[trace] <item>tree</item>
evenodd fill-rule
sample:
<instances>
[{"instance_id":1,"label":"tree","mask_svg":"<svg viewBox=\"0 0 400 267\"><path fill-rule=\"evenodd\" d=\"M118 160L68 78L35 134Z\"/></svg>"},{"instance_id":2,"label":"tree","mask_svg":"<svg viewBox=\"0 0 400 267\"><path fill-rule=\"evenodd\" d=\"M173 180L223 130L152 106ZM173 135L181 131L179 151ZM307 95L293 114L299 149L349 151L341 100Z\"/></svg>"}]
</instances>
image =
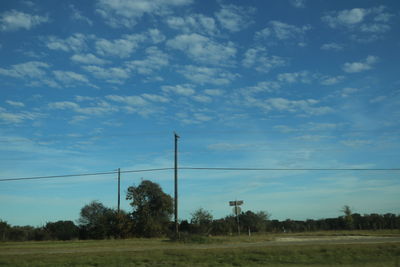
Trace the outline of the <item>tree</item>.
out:
<instances>
[{"instance_id":1,"label":"tree","mask_svg":"<svg viewBox=\"0 0 400 267\"><path fill-rule=\"evenodd\" d=\"M348 205L344 205L346 206L343 206L342 211L344 214L344 219L346 227L346 228L350 230L353 229L354 225L353 221L352 212L349 206Z\"/></svg>"},{"instance_id":2,"label":"tree","mask_svg":"<svg viewBox=\"0 0 400 267\"><path fill-rule=\"evenodd\" d=\"M52 239L59 240L69 240L74 239L78 237L78 227L71 221L58 221L56 222L50 222L46 224L45 228L46 230L49 234Z\"/></svg>"},{"instance_id":3,"label":"tree","mask_svg":"<svg viewBox=\"0 0 400 267\"><path fill-rule=\"evenodd\" d=\"M211 229L213 218L212 214L208 211L202 208L199 208L191 214L192 216L191 221L192 227L192 231L196 233L203 234L208 234L212 230Z\"/></svg>"},{"instance_id":4,"label":"tree","mask_svg":"<svg viewBox=\"0 0 400 267\"><path fill-rule=\"evenodd\" d=\"M169 224L173 210L173 200L168 194L164 193L159 185L148 180L143 180L139 186L129 186L126 199L131 201L130 204L133 208L132 217L136 234L140 236L149 237L160 236L167 233Z\"/></svg>"},{"instance_id":5,"label":"tree","mask_svg":"<svg viewBox=\"0 0 400 267\"><path fill-rule=\"evenodd\" d=\"M110 222L113 216L113 210L104 206L103 204L97 201L92 201L91 203L86 205L81 209L80 213L80 217L78 221L81 227L81 237L85 239L86 238L101 239L111 236L110 232Z\"/></svg>"}]
</instances>

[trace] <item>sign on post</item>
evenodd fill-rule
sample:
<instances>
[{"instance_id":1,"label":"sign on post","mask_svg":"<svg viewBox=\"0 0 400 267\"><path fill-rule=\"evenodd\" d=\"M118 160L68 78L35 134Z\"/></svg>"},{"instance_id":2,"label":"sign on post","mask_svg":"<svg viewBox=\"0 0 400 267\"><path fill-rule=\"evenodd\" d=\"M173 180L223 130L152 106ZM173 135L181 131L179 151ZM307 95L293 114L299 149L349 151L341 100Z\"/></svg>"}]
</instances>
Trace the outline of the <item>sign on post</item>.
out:
<instances>
[{"instance_id":1,"label":"sign on post","mask_svg":"<svg viewBox=\"0 0 400 267\"><path fill-rule=\"evenodd\" d=\"M238 232L238 235L240 235L240 229L239 218L238 214L239 215L241 211L241 208L239 206L243 204L243 200L236 200L234 201L229 201L229 205L232 206L234 206L233 211L236 216Z\"/></svg>"},{"instance_id":2,"label":"sign on post","mask_svg":"<svg viewBox=\"0 0 400 267\"><path fill-rule=\"evenodd\" d=\"M238 206L243 204L243 200L239 200L237 201L229 201L229 205L232 206Z\"/></svg>"}]
</instances>

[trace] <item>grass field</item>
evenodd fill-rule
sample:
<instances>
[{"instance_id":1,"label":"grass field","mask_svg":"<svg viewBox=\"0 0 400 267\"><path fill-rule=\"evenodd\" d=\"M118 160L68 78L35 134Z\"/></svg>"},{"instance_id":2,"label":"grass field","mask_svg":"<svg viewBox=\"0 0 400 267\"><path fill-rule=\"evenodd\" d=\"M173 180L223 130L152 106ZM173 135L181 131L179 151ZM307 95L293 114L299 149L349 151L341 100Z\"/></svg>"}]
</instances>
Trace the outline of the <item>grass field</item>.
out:
<instances>
[{"instance_id":1,"label":"grass field","mask_svg":"<svg viewBox=\"0 0 400 267\"><path fill-rule=\"evenodd\" d=\"M287 234L283 235L257 235L250 237L243 236L239 237L213 237L205 240L199 240L201 244L195 242L189 243L172 242L165 239L140 239L118 240L86 241L51 242L14 242L0 243L0 266L311 266L400 266L400 243L358 244L336 244L268 246L258 246L254 247L250 245L262 242L268 243L278 237L296 237L300 234ZM399 236L399 232L327 232L313 233L321 236L356 235L376 235ZM238 244L242 247L234 247Z\"/></svg>"}]
</instances>

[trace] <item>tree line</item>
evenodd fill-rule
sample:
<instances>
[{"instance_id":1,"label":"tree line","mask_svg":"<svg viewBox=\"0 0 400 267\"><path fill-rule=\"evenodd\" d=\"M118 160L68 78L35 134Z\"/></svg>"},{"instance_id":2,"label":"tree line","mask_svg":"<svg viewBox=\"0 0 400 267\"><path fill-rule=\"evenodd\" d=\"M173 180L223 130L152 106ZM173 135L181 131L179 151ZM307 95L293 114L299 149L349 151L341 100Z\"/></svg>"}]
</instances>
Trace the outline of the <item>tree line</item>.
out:
<instances>
[{"instance_id":1,"label":"tree line","mask_svg":"<svg viewBox=\"0 0 400 267\"><path fill-rule=\"evenodd\" d=\"M0 241L27 241L91 239L119 239L135 237L162 237L174 235L174 223L171 219L173 212L173 198L162 191L161 187L157 184L144 179L138 186L130 186L127 191L126 199L130 201L131 211L127 212L122 210L118 211L104 206L101 202L93 201L81 208L79 218L76 222L68 221L47 222L43 227L21 226L11 226L6 222L0 220ZM331 218L314 220L310 219L302 221L289 219L282 221L270 219L270 215L263 211L254 212L249 210L238 214L238 218L232 214L220 219L214 219L210 212L202 208L198 209L191 214L191 220L181 220L179 227L181 233L200 235L232 235L237 234L239 220L239 229L242 233L289 232L297 232L331 230L367 230L400 229L400 216L391 213L383 214L363 214L353 213L348 205L342 208L343 215L336 218Z\"/></svg>"}]
</instances>

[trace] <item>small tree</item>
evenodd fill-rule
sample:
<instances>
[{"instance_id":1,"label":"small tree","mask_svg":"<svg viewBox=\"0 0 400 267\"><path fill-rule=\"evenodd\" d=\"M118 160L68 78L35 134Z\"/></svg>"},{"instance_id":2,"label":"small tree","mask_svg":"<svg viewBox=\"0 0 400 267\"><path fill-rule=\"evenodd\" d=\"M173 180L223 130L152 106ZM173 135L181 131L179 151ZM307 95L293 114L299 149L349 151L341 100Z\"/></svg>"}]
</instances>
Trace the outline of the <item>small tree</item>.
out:
<instances>
[{"instance_id":1,"label":"small tree","mask_svg":"<svg viewBox=\"0 0 400 267\"><path fill-rule=\"evenodd\" d=\"M45 229L49 234L52 239L59 240L69 240L74 239L78 237L78 227L71 221L59 221L55 222L50 222L46 224Z\"/></svg>"},{"instance_id":2,"label":"small tree","mask_svg":"<svg viewBox=\"0 0 400 267\"><path fill-rule=\"evenodd\" d=\"M113 210L104 206L103 204L97 201L92 201L90 204L86 205L82 208L80 213L80 217L78 221L81 227L81 237L85 238L102 239L108 237L110 237L111 233L110 227L110 223L112 220L113 214Z\"/></svg>"},{"instance_id":3,"label":"small tree","mask_svg":"<svg viewBox=\"0 0 400 267\"><path fill-rule=\"evenodd\" d=\"M143 180L139 186L129 186L126 199L131 201L130 205L133 207L132 216L135 231L138 236L151 237L160 236L167 233L169 224L173 210L173 201L171 197L163 191L159 185L148 180Z\"/></svg>"},{"instance_id":4,"label":"small tree","mask_svg":"<svg viewBox=\"0 0 400 267\"><path fill-rule=\"evenodd\" d=\"M212 214L208 211L202 208L200 208L191 214L192 216L191 221L192 231L195 233L204 234L208 234L211 230L213 218Z\"/></svg>"},{"instance_id":5,"label":"small tree","mask_svg":"<svg viewBox=\"0 0 400 267\"><path fill-rule=\"evenodd\" d=\"M348 229L350 230L354 228L353 218L352 216L352 212L349 206L348 205L344 205L346 206L343 206L342 211L344 214L344 219L346 227L346 229Z\"/></svg>"}]
</instances>

